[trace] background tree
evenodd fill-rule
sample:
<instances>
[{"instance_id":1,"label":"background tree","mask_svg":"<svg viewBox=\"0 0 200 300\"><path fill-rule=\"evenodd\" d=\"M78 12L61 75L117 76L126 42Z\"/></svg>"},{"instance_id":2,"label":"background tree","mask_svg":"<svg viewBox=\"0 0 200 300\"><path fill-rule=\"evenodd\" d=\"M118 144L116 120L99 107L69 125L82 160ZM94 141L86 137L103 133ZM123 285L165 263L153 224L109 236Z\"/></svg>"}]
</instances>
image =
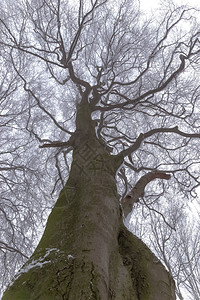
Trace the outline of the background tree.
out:
<instances>
[{"instance_id":1,"label":"background tree","mask_svg":"<svg viewBox=\"0 0 200 300\"><path fill-rule=\"evenodd\" d=\"M24 267L15 282L5 294L4 299L16 298L69 299L123 299L160 299L160 295L174 300L173 283L161 265L141 241L129 234L122 225L116 182L123 201L122 206L130 211L134 202L138 202L145 190L144 204L148 207L154 207L161 219L171 230L176 225L171 213L165 214L160 210L168 195L189 194L195 197L195 189L199 186L198 175L199 155L198 151L199 125L198 109L199 93L198 73L199 55L199 32L194 9L184 7L178 8L172 2L156 21L146 20L139 10L139 6L131 1L120 1L114 4L110 1L80 1L75 4L57 0L53 1L38 0L14 3L5 0L1 15L1 58L3 69L1 80L1 111L2 141L1 161L2 199L1 208L2 220L1 253L5 265L15 270L30 253L36 239L36 230L44 221L47 212L55 205L50 215L45 232L33 255ZM160 177L154 174L159 171L166 176L168 180L157 179L156 192L152 192L152 180ZM124 197L133 186L137 187L128 198ZM55 199L62 185L63 189L56 204Z\"/></svg>"},{"instance_id":2,"label":"background tree","mask_svg":"<svg viewBox=\"0 0 200 300\"><path fill-rule=\"evenodd\" d=\"M132 220L128 226L132 232L144 240L162 262L175 280L176 286L177 299L199 299L199 244L200 240L199 235L199 222L197 216L193 216L193 213L188 213L188 208L178 196L173 202L169 202L168 204L161 207L158 202L155 206L150 205L150 207L143 203L143 199L135 208L132 215ZM173 220L173 225L176 230L170 227L163 218L170 215L170 220ZM192 203L193 206L198 204ZM141 224L141 219L144 222ZM153 187L151 187L152 192Z\"/></svg>"}]
</instances>

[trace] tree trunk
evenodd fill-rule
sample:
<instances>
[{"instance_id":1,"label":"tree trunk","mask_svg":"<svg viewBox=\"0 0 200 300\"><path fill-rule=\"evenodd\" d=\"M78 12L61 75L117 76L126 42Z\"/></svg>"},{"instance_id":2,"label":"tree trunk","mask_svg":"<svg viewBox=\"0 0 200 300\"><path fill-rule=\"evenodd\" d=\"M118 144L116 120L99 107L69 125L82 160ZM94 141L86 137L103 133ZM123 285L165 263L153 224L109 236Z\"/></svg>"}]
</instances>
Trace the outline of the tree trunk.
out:
<instances>
[{"instance_id":1,"label":"tree trunk","mask_svg":"<svg viewBox=\"0 0 200 300\"><path fill-rule=\"evenodd\" d=\"M34 253L17 275L14 282L9 286L2 299L7 300L29 300L33 299L50 300L62 299L79 300L99 299L104 300L110 299L125 300L175 300L174 283L165 269L143 242L131 234L122 224L122 217L115 179L116 172L122 162L122 158L110 154L95 136L92 120L87 121L89 125L86 129L81 120L85 120L86 106L77 113L77 129L75 134L74 143L73 161L69 178L66 185L61 192L56 204L49 216L45 231L39 244Z\"/></svg>"}]
</instances>

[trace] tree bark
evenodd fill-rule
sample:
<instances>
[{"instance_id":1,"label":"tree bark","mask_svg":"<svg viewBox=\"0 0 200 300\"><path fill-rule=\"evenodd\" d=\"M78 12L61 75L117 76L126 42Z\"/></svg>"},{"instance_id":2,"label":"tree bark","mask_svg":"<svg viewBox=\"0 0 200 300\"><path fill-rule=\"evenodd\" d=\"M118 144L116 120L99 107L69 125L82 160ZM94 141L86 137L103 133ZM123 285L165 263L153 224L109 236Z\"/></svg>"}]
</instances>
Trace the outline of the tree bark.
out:
<instances>
[{"instance_id":1,"label":"tree bark","mask_svg":"<svg viewBox=\"0 0 200 300\"><path fill-rule=\"evenodd\" d=\"M48 219L46 228L39 244L31 257L15 277L14 281L8 288L1 300L33 300L37 299L46 300L66 299L71 300L107 299L126 300L175 300L174 283L165 269L143 242L129 232L122 224L122 215L116 186L115 177L116 172L124 159L110 154L95 136L93 120L88 119L89 112L85 101L85 105L80 106L77 115L77 128L73 142L73 161L69 178L58 199ZM87 118L87 126L83 123Z\"/></svg>"},{"instance_id":2,"label":"tree bark","mask_svg":"<svg viewBox=\"0 0 200 300\"><path fill-rule=\"evenodd\" d=\"M148 174L143 175L129 193L122 199L121 203L125 217L127 217L130 212L131 212L133 208L133 204L139 202L139 198L144 196L144 193L146 185L150 182L157 178L169 180L171 176L170 175L158 170L155 170L155 171L147 173Z\"/></svg>"}]
</instances>

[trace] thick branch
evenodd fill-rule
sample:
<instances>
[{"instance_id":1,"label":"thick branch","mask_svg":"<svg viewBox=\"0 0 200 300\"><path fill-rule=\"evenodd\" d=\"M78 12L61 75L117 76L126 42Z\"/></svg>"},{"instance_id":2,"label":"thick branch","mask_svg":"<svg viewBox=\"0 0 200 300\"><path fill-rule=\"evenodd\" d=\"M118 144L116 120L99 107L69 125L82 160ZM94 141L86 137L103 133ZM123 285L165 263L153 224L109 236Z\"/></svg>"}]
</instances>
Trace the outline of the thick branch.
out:
<instances>
[{"instance_id":1,"label":"thick branch","mask_svg":"<svg viewBox=\"0 0 200 300\"><path fill-rule=\"evenodd\" d=\"M94 10L103 5L106 1L102 1L104 2L99 4L97 0L92 4L92 8L82 17L82 21L80 14L79 15L79 26L77 31L72 42L68 52L68 55L66 56L64 48L64 44L62 40L61 41L61 51L63 54L63 58L62 64L63 62L64 67L68 68L70 76L73 82L78 85L84 86L86 89L91 90L90 84L82 79L79 78L75 75L73 67L72 62L71 62L73 54L78 43L80 37L85 25L92 19L92 17ZM80 1L79 13L80 13L81 9L82 2ZM91 15L91 19L89 18Z\"/></svg>"},{"instance_id":2,"label":"thick branch","mask_svg":"<svg viewBox=\"0 0 200 300\"><path fill-rule=\"evenodd\" d=\"M87 82L77 77L74 72L73 66L71 62L68 62L68 68L70 77L73 82L78 85L84 86L87 90L91 90L90 84Z\"/></svg>"},{"instance_id":3,"label":"thick branch","mask_svg":"<svg viewBox=\"0 0 200 300\"><path fill-rule=\"evenodd\" d=\"M150 172L141 177L134 187L132 189L126 196L126 197L122 199L121 203L125 217L132 211L133 205L133 204L138 202L140 197L143 197L145 188L148 183L157 178L169 180L171 177L170 175L158 170L153 171L155 172Z\"/></svg>"},{"instance_id":4,"label":"thick branch","mask_svg":"<svg viewBox=\"0 0 200 300\"><path fill-rule=\"evenodd\" d=\"M92 15L95 9L99 8L98 7L103 5L106 1L105 1L102 3L98 4L98 0L97 0L92 4L92 8L82 17L82 20L80 20L80 14L79 17L79 26L77 31L72 42L69 50L67 59L66 64L67 67L68 65L68 64L71 60L73 54L78 42L81 35L83 29L86 24L92 19ZM88 18L91 14L91 19L88 19ZM81 5L81 1L80 0L80 5ZM79 9L81 9L81 6L80 7Z\"/></svg>"},{"instance_id":5,"label":"thick branch","mask_svg":"<svg viewBox=\"0 0 200 300\"><path fill-rule=\"evenodd\" d=\"M26 49L24 48L26 47L23 48L18 45L13 44L13 45L3 42L0 41L0 43L1 45L9 47L11 50L14 49L20 50L20 51L25 53L36 57L47 63L63 68L66 68L63 65L56 62L40 55L39 54ZM42 50L41 51L45 52L46 51ZM39 52L39 49L37 49L38 50Z\"/></svg>"},{"instance_id":6,"label":"thick branch","mask_svg":"<svg viewBox=\"0 0 200 300\"><path fill-rule=\"evenodd\" d=\"M112 105L107 105L107 107L100 107L100 109L101 111L113 109L118 108L123 108L128 105L137 103L142 100L143 100L148 97L156 94L164 90L172 81L174 79L184 70L185 64L185 59L188 59L184 56L182 55L180 56L181 62L181 63L178 68L178 69L173 72L167 79L156 88L148 90L148 91L134 99L129 99L124 95L120 93L117 89L113 89L111 92L111 94L113 94L117 95L126 100L125 102L120 103Z\"/></svg>"},{"instance_id":7,"label":"thick branch","mask_svg":"<svg viewBox=\"0 0 200 300\"><path fill-rule=\"evenodd\" d=\"M178 129L178 126L174 126L176 127L168 128L156 128L149 131L143 134L143 133L140 134L133 145L132 145L128 148L122 151L121 152L122 155L125 156L129 155L137 150L141 145L144 140L145 139L152 136L153 135L159 133L174 133L187 138L200 138L200 133L187 133L182 131Z\"/></svg>"},{"instance_id":8,"label":"thick branch","mask_svg":"<svg viewBox=\"0 0 200 300\"><path fill-rule=\"evenodd\" d=\"M124 108L129 105L131 104L135 104L145 99L150 96L151 97L158 93L162 91L183 71L185 67L185 61L191 58L191 57L200 53L200 52L199 48L197 51L193 51L197 43L199 43L199 39L198 41L197 37L190 47L189 51L190 52L186 55L181 54L179 57L180 61L181 61L177 69L167 78L166 78L164 82L161 81L159 85L155 88L151 89L134 99L129 99L126 95L122 94L117 90L119 89L113 89L110 94L114 94L119 96L123 99L125 99L125 101L121 103L113 104L108 104L107 103L105 107L99 106L95 108L101 111L105 111L118 108L119 109ZM110 88L115 85L125 85L129 86L135 83L137 80L135 81L126 83L114 82L113 82L111 87ZM148 68L144 71L145 73L148 69L150 60L148 60L147 67ZM144 73L141 73L141 77L142 75Z\"/></svg>"},{"instance_id":9,"label":"thick branch","mask_svg":"<svg viewBox=\"0 0 200 300\"><path fill-rule=\"evenodd\" d=\"M65 142L58 141L54 141L51 143L44 144L38 147L41 148L50 148L57 147L61 147L61 148L70 146L70 145L69 141Z\"/></svg>"}]
</instances>

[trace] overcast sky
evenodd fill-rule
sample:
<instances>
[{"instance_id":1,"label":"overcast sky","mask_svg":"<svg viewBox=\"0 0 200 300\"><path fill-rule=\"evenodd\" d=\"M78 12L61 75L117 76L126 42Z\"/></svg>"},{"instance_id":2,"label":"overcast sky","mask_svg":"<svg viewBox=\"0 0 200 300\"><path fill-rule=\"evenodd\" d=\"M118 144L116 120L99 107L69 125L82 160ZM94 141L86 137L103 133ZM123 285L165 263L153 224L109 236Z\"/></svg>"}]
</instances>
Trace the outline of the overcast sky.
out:
<instances>
[{"instance_id":1,"label":"overcast sky","mask_svg":"<svg viewBox=\"0 0 200 300\"><path fill-rule=\"evenodd\" d=\"M159 6L160 0L140 0L141 6L142 9L151 10L151 9L154 10ZM198 0L174 0L174 2L180 5L184 5L189 4L187 5L192 6L196 8L200 8L200 1Z\"/></svg>"}]
</instances>

